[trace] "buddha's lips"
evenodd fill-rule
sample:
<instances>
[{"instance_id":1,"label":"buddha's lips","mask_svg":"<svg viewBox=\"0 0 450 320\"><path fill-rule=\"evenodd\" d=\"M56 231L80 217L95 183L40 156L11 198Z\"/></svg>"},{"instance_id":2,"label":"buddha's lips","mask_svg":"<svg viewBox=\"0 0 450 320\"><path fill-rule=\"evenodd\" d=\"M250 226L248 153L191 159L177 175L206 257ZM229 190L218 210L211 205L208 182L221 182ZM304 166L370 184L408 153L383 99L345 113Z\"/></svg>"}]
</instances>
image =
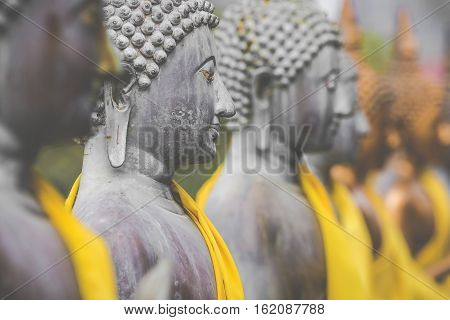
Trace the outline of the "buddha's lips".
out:
<instances>
[{"instance_id":1,"label":"buddha's lips","mask_svg":"<svg viewBox=\"0 0 450 320\"><path fill-rule=\"evenodd\" d=\"M339 121L333 121L330 126L330 132L333 136L338 132L339 126Z\"/></svg>"},{"instance_id":2,"label":"buddha's lips","mask_svg":"<svg viewBox=\"0 0 450 320\"><path fill-rule=\"evenodd\" d=\"M220 124L214 124L210 126L210 130L213 141L216 142L218 140L220 133Z\"/></svg>"}]
</instances>

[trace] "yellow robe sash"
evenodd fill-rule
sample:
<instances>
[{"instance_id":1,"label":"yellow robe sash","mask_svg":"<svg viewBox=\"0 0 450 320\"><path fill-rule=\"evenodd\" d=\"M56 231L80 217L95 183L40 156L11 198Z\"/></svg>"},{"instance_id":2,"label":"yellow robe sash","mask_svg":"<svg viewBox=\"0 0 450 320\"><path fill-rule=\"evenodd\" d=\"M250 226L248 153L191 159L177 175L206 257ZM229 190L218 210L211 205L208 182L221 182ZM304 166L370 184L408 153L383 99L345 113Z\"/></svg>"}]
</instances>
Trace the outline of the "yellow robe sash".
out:
<instances>
[{"instance_id":1,"label":"yellow robe sash","mask_svg":"<svg viewBox=\"0 0 450 320\"><path fill-rule=\"evenodd\" d=\"M365 289L361 291L367 296L363 299L368 299L372 298L373 286L373 273L372 268L373 264L372 247L371 237L365 221L359 208L355 202L351 193L347 187L341 183L335 182L333 187L332 198L335 205L340 215L340 221L341 227L348 233L349 249L349 259L351 254L354 258L353 263L354 277L354 281L356 281Z\"/></svg>"},{"instance_id":2,"label":"yellow robe sash","mask_svg":"<svg viewBox=\"0 0 450 320\"><path fill-rule=\"evenodd\" d=\"M421 177L421 183L430 198L432 202L435 221L435 232L433 236L417 255L416 259L421 267L427 267L438 262L448 254L450 223L450 204L449 195L446 186L442 183L440 179L433 170L430 169L425 171Z\"/></svg>"},{"instance_id":3,"label":"yellow robe sash","mask_svg":"<svg viewBox=\"0 0 450 320\"><path fill-rule=\"evenodd\" d=\"M446 293L433 280L426 276L411 256L408 246L401 232L394 224L386 208L383 200L374 187L374 182L376 178L376 174L372 172L368 177L364 186L364 190L378 217L382 236L382 244L379 251L380 256L374 259L373 269L374 273L373 289L374 295L374 299L387 299L400 300L423 299L435 300L440 299L446 299Z\"/></svg>"},{"instance_id":4,"label":"yellow robe sash","mask_svg":"<svg viewBox=\"0 0 450 320\"><path fill-rule=\"evenodd\" d=\"M324 186L313 174L309 173L307 168L300 168L300 182L309 202L314 210L322 232L322 237L324 245L327 269L327 295L329 300L362 300L371 298L370 289L370 283L367 283L368 279L361 280L367 276L367 271L365 262L355 255L354 249L357 245L351 243L354 241L362 244L344 231L340 225L335 214L334 209L329 196ZM342 200L340 193L342 191L339 187L337 191L341 206L350 204Z\"/></svg>"},{"instance_id":5,"label":"yellow robe sash","mask_svg":"<svg viewBox=\"0 0 450 320\"><path fill-rule=\"evenodd\" d=\"M217 290L217 300L240 300L244 299L244 292L239 273L232 256L227 246L218 232L206 215L203 210L199 209L195 202L183 188L175 182L173 182L174 188L179 195L186 214L190 217L197 227L204 239L210 254L214 270ZM80 184L81 175L75 183L66 202L67 206L72 207L75 202Z\"/></svg>"},{"instance_id":6,"label":"yellow robe sash","mask_svg":"<svg viewBox=\"0 0 450 320\"><path fill-rule=\"evenodd\" d=\"M62 196L48 183L42 178L36 174L33 183L36 196L41 208L48 217L52 225L60 236L68 250L74 269L79 291L82 299L93 300L110 300L117 299L117 291L113 264L106 244L103 239L89 230L79 222L65 206Z\"/></svg>"}]
</instances>

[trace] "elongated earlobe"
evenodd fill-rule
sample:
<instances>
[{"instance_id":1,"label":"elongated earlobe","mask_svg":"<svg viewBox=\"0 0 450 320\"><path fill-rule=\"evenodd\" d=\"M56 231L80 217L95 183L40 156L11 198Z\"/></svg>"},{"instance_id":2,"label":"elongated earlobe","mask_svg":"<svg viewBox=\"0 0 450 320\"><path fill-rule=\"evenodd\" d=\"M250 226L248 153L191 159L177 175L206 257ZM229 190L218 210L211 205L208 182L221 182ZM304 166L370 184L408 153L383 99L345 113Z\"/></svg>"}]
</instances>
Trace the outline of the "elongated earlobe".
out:
<instances>
[{"instance_id":1,"label":"elongated earlobe","mask_svg":"<svg viewBox=\"0 0 450 320\"><path fill-rule=\"evenodd\" d=\"M260 136L257 140L256 147L261 151L265 151L269 149L270 145L270 133L271 129L270 120L270 105L271 101L270 97L272 93L272 75L270 70L266 68L261 68L254 71L252 82L252 94L253 116L253 123L256 125L260 132Z\"/></svg>"},{"instance_id":2,"label":"elongated earlobe","mask_svg":"<svg viewBox=\"0 0 450 320\"><path fill-rule=\"evenodd\" d=\"M121 101L117 103L114 101L113 94L113 88L111 82L106 82L105 84L104 97L106 121L106 140L108 156L111 166L115 168L119 168L124 164L126 156L126 147L128 131L128 127L131 113L131 107L129 101L126 99L120 99Z\"/></svg>"}]
</instances>

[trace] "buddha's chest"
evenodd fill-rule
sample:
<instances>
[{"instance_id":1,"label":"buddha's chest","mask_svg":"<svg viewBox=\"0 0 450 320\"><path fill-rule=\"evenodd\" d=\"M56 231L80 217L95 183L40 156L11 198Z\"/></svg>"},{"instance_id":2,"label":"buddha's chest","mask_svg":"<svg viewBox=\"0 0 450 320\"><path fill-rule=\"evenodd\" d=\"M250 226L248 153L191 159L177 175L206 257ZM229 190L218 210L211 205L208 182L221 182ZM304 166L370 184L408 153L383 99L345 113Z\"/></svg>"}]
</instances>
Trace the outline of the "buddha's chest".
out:
<instances>
[{"instance_id":1,"label":"buddha's chest","mask_svg":"<svg viewBox=\"0 0 450 320\"><path fill-rule=\"evenodd\" d=\"M189 217L168 212L164 209L154 208L150 210L140 212L117 228L116 232L112 231L106 236L108 241L112 245L113 257L115 262L120 294L120 298L132 298L141 280L159 261L164 260L171 265L169 284L170 299L216 299L216 286L214 272L209 251L201 234Z\"/></svg>"},{"instance_id":2,"label":"buddha's chest","mask_svg":"<svg viewBox=\"0 0 450 320\"><path fill-rule=\"evenodd\" d=\"M211 194L205 210L227 243L233 255L242 279L246 293L246 297L250 299L319 299L325 297L326 275L323 248L320 228L311 210L303 203L304 199L297 199L290 194L266 185L261 188L258 184L254 188L242 189L239 185L235 185L233 189L214 190Z\"/></svg>"}]
</instances>

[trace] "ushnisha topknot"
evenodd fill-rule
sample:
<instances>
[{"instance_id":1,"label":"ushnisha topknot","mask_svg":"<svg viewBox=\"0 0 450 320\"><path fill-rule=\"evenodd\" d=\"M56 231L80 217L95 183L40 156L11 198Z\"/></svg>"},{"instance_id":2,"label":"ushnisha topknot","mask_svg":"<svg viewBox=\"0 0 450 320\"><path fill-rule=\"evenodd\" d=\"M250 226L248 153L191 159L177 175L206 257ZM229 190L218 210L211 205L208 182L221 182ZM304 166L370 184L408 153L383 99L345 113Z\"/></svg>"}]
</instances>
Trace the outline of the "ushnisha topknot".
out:
<instances>
[{"instance_id":1,"label":"ushnisha topknot","mask_svg":"<svg viewBox=\"0 0 450 320\"><path fill-rule=\"evenodd\" d=\"M0 3L0 34L6 31L8 26L11 21L13 16L18 14L15 14L22 9L25 4L29 2L29 0L2 0Z\"/></svg>"},{"instance_id":2,"label":"ushnisha topknot","mask_svg":"<svg viewBox=\"0 0 450 320\"><path fill-rule=\"evenodd\" d=\"M215 28L219 23L219 19L214 13L215 8L213 4L204 0L102 0L102 5L107 31L111 40L120 53L120 60L131 64L137 73L139 88L144 89L150 86L152 79L156 78L160 71L160 66L165 63L169 54L175 49L177 45L184 37L195 29L203 25Z\"/></svg>"},{"instance_id":3,"label":"ushnisha topknot","mask_svg":"<svg viewBox=\"0 0 450 320\"><path fill-rule=\"evenodd\" d=\"M232 96L237 108L236 120L243 124L247 123L250 112L251 71L264 66L271 69L278 85L287 86L314 58L323 46L330 45L340 47L341 43L340 34L336 25L330 21L325 13L318 8L315 1L301 0L292 1L286 0L253 0L231 6L225 11L221 24L216 33L218 46L221 56L219 63L219 71L227 88Z\"/></svg>"}]
</instances>

